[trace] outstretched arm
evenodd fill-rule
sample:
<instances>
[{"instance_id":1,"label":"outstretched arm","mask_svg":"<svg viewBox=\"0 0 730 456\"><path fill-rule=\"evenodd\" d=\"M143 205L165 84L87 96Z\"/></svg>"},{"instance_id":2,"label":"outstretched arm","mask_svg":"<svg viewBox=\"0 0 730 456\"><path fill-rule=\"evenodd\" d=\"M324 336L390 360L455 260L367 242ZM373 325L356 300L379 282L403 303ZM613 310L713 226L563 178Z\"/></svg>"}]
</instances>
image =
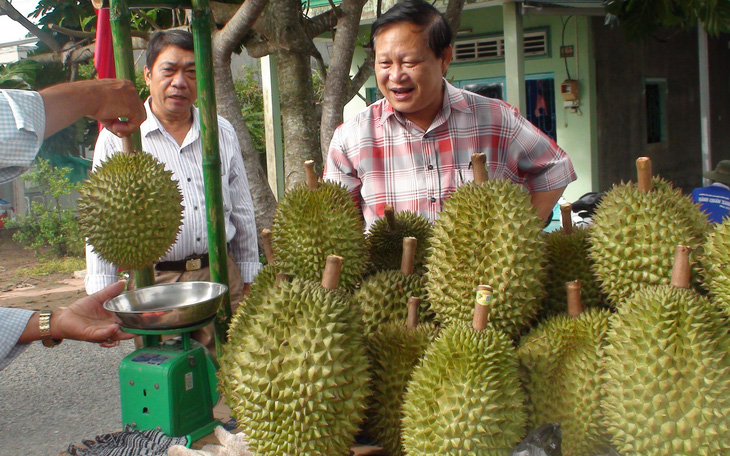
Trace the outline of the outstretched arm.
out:
<instances>
[{"instance_id":1,"label":"outstretched arm","mask_svg":"<svg viewBox=\"0 0 730 456\"><path fill-rule=\"evenodd\" d=\"M79 119L86 116L96 119L116 135L127 135L136 130L146 117L144 106L133 83L124 79L103 79L99 80L88 80L58 84L44 89L39 92L43 99L45 108L46 122L44 137L48 137L58 131L70 125ZM126 121L120 121L119 118L126 118Z\"/></svg>"}]
</instances>

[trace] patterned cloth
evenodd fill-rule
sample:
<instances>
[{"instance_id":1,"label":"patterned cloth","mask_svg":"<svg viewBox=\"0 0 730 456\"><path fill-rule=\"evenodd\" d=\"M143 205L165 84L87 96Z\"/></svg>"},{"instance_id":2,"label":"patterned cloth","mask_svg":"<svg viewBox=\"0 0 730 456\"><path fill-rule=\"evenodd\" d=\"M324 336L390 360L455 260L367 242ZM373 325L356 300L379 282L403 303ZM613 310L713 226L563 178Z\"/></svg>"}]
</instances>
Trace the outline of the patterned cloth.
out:
<instances>
[{"instance_id":1,"label":"patterned cloth","mask_svg":"<svg viewBox=\"0 0 730 456\"><path fill-rule=\"evenodd\" d=\"M30 167L36 156L44 137L45 127L45 113L43 100L39 93L31 91L15 90L0 90L0 184L11 181L24 172Z\"/></svg>"},{"instance_id":2,"label":"patterned cloth","mask_svg":"<svg viewBox=\"0 0 730 456\"><path fill-rule=\"evenodd\" d=\"M18 341L34 311L22 309L6 308L0 307L0 370L4 369L8 365L28 347L28 343L19 344Z\"/></svg>"},{"instance_id":3,"label":"patterned cloth","mask_svg":"<svg viewBox=\"0 0 730 456\"><path fill-rule=\"evenodd\" d=\"M175 445L185 445L189 443L187 437L169 437L157 430L149 430L141 431L135 430L127 425L124 431L97 436L95 440L83 440L83 447L71 444L68 448L68 454L75 456L166 456L169 448Z\"/></svg>"},{"instance_id":4,"label":"patterned cloth","mask_svg":"<svg viewBox=\"0 0 730 456\"><path fill-rule=\"evenodd\" d=\"M450 194L463 183L474 180L470 163L472 154L485 152L490 179L505 178L524 186L531 192L548 191L565 187L577 178L572 164L565 152L552 140L519 114L515 108L502 101L484 97L459 89L444 81L443 107L428 129L424 131L399 113L384 99L374 103L337 129L332 137L323 178L345 184L362 209L367 228L384 215L385 204L392 204L395 210L419 212L430 221L434 221Z\"/></svg>"},{"instance_id":5,"label":"patterned cloth","mask_svg":"<svg viewBox=\"0 0 730 456\"><path fill-rule=\"evenodd\" d=\"M202 164L202 142L200 138L199 113L197 108L193 108L193 124L180 147L151 111L149 98L145 104L147 112L147 118L140 128L143 149L165 164L179 184L182 192L184 209L182 230L171 250L159 261L177 261L193 255L208 253L208 236ZM252 199L236 134L231 124L219 116L219 145L221 160L221 177L226 238L245 283L251 283L259 268L257 236ZM97 256L88 244L86 249L87 271L85 282L87 293L92 294L117 281L117 268ZM95 147L93 166L97 167L110 155L122 150L122 140L105 129L100 134Z\"/></svg>"}]
</instances>

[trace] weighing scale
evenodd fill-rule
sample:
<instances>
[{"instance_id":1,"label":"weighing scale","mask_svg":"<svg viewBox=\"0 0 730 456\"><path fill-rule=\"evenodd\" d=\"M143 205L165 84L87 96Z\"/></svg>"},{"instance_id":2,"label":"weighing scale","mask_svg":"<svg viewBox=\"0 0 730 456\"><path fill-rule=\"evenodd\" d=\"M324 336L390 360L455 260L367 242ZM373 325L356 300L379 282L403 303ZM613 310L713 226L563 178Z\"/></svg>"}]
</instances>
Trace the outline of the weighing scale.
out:
<instances>
[{"instance_id":1,"label":"weighing scale","mask_svg":"<svg viewBox=\"0 0 730 456\"><path fill-rule=\"evenodd\" d=\"M206 348L191 338L191 332L204 327L213 321L219 303L227 289L226 285L210 282L183 282L171 284L156 285L124 293L106 302L104 307L116 313L122 322L121 327L124 331L142 336L142 346L121 360L119 371L122 423L138 430L156 429L171 437L187 436L190 443L209 434L221 423L213 417L213 408L218 400L216 371L219 365ZM164 336L178 335L163 342Z\"/></svg>"}]
</instances>

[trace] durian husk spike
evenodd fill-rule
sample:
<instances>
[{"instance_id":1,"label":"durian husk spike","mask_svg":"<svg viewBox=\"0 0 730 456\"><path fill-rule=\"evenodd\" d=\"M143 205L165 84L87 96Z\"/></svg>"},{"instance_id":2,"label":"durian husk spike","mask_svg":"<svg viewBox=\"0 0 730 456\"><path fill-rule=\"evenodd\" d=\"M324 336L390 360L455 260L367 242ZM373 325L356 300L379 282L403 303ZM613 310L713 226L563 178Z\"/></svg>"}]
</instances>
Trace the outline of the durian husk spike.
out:
<instances>
[{"instance_id":1,"label":"durian husk spike","mask_svg":"<svg viewBox=\"0 0 730 456\"><path fill-rule=\"evenodd\" d=\"M671 279L671 285L680 288L689 289L690 285L690 272L689 253L691 249L689 246L679 245L675 248L674 260Z\"/></svg>"},{"instance_id":2,"label":"durian husk spike","mask_svg":"<svg viewBox=\"0 0 730 456\"><path fill-rule=\"evenodd\" d=\"M418 326L419 320L419 308L421 301L421 299L417 297L410 297L407 302L408 310L406 324L408 330L414 329Z\"/></svg>"},{"instance_id":3,"label":"durian husk spike","mask_svg":"<svg viewBox=\"0 0 730 456\"><path fill-rule=\"evenodd\" d=\"M571 317L576 318L584 311L583 306L581 298L581 285L579 280L574 281L568 282L567 281L565 285L567 294L567 301L568 315Z\"/></svg>"},{"instance_id":4,"label":"durian husk spike","mask_svg":"<svg viewBox=\"0 0 730 456\"><path fill-rule=\"evenodd\" d=\"M319 186L318 177L314 170L314 160L306 160L304 163L307 183L309 190L316 190Z\"/></svg>"},{"instance_id":5,"label":"durian husk spike","mask_svg":"<svg viewBox=\"0 0 730 456\"><path fill-rule=\"evenodd\" d=\"M568 203L560 205L561 215L561 222L564 234L568 235L574 232L571 214L572 209L572 205Z\"/></svg>"},{"instance_id":6,"label":"durian husk spike","mask_svg":"<svg viewBox=\"0 0 730 456\"><path fill-rule=\"evenodd\" d=\"M393 231L397 228L396 223L394 207L390 204L386 204L384 210L384 216L388 224L389 230Z\"/></svg>"},{"instance_id":7,"label":"durian husk spike","mask_svg":"<svg viewBox=\"0 0 730 456\"><path fill-rule=\"evenodd\" d=\"M653 187L652 180L652 164L650 158L646 157L639 157L636 161L637 174L638 188L641 192L647 193L651 191Z\"/></svg>"},{"instance_id":8,"label":"durian husk spike","mask_svg":"<svg viewBox=\"0 0 730 456\"><path fill-rule=\"evenodd\" d=\"M486 328L492 295L493 290L491 286L487 285L478 285L476 288L476 292L475 307L472 325L475 330L480 331Z\"/></svg>"},{"instance_id":9,"label":"durian husk spike","mask_svg":"<svg viewBox=\"0 0 730 456\"><path fill-rule=\"evenodd\" d=\"M413 237L403 237L403 243L401 267L401 271L404 275L408 275L412 274L414 270L414 266L415 256L417 244L417 238Z\"/></svg>"},{"instance_id":10,"label":"durian husk spike","mask_svg":"<svg viewBox=\"0 0 730 456\"><path fill-rule=\"evenodd\" d=\"M272 242L272 232L269 228L264 228L261 232L261 237L264 249L266 259L269 264L273 264L275 260Z\"/></svg>"},{"instance_id":11,"label":"durian husk spike","mask_svg":"<svg viewBox=\"0 0 730 456\"><path fill-rule=\"evenodd\" d=\"M337 289L344 258L336 255L327 256L325 268L322 277L321 284L323 288L331 290Z\"/></svg>"},{"instance_id":12,"label":"durian husk spike","mask_svg":"<svg viewBox=\"0 0 730 456\"><path fill-rule=\"evenodd\" d=\"M482 183L488 181L488 173L486 169L486 155L483 153L477 153L472 155L471 160L473 167L474 177L474 181L478 183Z\"/></svg>"}]
</instances>

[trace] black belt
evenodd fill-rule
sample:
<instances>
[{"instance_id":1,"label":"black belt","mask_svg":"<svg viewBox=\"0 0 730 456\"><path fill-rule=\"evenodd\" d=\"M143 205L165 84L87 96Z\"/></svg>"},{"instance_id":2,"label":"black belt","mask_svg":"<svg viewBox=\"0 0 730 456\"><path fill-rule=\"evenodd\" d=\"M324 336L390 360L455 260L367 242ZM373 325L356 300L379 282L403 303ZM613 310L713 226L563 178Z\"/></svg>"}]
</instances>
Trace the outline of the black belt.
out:
<instances>
[{"instance_id":1,"label":"black belt","mask_svg":"<svg viewBox=\"0 0 730 456\"><path fill-rule=\"evenodd\" d=\"M182 260L159 262L155 267L156 270L161 271L171 271L180 272L193 271L209 267L209 254L204 254L202 255L194 255Z\"/></svg>"}]
</instances>

